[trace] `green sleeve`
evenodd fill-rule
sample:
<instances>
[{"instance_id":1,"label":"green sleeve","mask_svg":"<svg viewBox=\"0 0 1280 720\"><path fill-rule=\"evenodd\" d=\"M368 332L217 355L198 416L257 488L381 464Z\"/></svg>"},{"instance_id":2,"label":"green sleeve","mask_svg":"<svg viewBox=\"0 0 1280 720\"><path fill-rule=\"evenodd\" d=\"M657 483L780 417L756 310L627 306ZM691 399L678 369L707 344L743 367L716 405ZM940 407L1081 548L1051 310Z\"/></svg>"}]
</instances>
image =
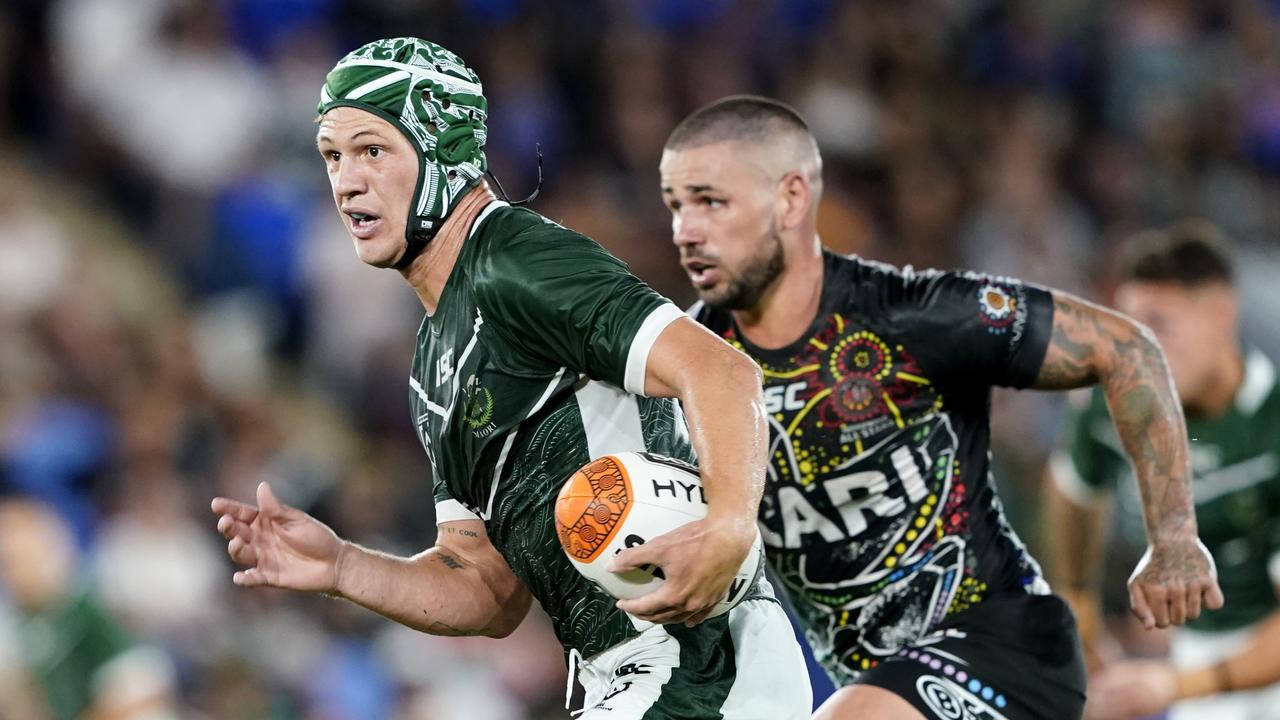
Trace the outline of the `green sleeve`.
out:
<instances>
[{"instance_id":1,"label":"green sleeve","mask_svg":"<svg viewBox=\"0 0 1280 720\"><path fill-rule=\"evenodd\" d=\"M626 266L591 239L546 221L493 244L479 267L475 284L477 300L485 324L494 328L519 350L551 363L621 387L635 394L642 394L648 351L663 328L684 313L629 272Z\"/></svg>"},{"instance_id":2,"label":"green sleeve","mask_svg":"<svg viewBox=\"0 0 1280 720\"><path fill-rule=\"evenodd\" d=\"M1120 441L1113 428L1102 391L1095 388L1089 392L1087 400L1072 409L1067 420L1063 447L1056 452L1052 460L1054 481L1064 493L1082 504L1114 489L1120 471L1128 462L1119 446Z\"/></svg>"}]
</instances>

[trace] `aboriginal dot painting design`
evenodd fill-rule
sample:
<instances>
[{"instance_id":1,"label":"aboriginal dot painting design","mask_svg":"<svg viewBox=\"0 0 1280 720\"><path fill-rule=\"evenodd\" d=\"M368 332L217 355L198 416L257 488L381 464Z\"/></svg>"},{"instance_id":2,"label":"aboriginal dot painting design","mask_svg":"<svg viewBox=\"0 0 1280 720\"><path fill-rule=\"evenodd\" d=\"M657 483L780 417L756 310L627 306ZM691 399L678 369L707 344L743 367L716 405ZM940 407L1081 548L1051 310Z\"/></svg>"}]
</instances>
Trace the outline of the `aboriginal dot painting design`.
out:
<instances>
[{"instance_id":1,"label":"aboriginal dot painting design","mask_svg":"<svg viewBox=\"0 0 1280 720\"><path fill-rule=\"evenodd\" d=\"M629 480L624 467L613 456L606 456L588 464L574 474L562 489L556 503L555 516L558 534L562 545L571 557L581 562L591 562L605 548L616 528L620 526L630 507L632 498Z\"/></svg>"},{"instance_id":2,"label":"aboriginal dot painting design","mask_svg":"<svg viewBox=\"0 0 1280 720\"><path fill-rule=\"evenodd\" d=\"M962 476L956 435L942 395L906 346L887 340L865 323L834 312L788 359L761 362L771 433L771 477L762 502L761 523L776 574L798 601L797 610L822 663L839 678L852 678L891 657L949 615L982 601L987 585L975 578L966 554L973 492ZM730 329L725 336L730 343L747 350Z\"/></svg>"},{"instance_id":3,"label":"aboriginal dot painting design","mask_svg":"<svg viewBox=\"0 0 1280 720\"><path fill-rule=\"evenodd\" d=\"M783 388L772 409L771 420L789 440L796 464L779 464L780 474L805 486L849 460L865 452L872 438L887 431L906 428L933 416L943 408L943 398L903 346L891 345L869 329L860 328L839 313L832 314L826 324L787 362L776 367L766 362L760 363L767 385ZM736 347L747 350L730 329L727 339ZM786 452L775 448L774 460L785 460Z\"/></svg>"},{"instance_id":4,"label":"aboriginal dot painting design","mask_svg":"<svg viewBox=\"0 0 1280 720\"><path fill-rule=\"evenodd\" d=\"M1010 703L1003 692L971 673L963 661L947 653L911 648L898 653L898 659L914 662L923 666L929 672L917 678L916 687L921 697L934 713L934 717L950 720L1008 720L1004 712Z\"/></svg>"}]
</instances>

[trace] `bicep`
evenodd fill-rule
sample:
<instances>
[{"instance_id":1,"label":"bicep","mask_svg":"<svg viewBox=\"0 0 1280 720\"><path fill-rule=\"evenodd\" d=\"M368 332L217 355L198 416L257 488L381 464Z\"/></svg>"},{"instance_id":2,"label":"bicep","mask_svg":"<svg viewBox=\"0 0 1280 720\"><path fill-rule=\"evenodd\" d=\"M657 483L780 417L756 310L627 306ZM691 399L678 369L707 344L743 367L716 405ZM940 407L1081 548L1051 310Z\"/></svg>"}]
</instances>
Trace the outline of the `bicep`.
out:
<instances>
[{"instance_id":1,"label":"bicep","mask_svg":"<svg viewBox=\"0 0 1280 720\"><path fill-rule=\"evenodd\" d=\"M528 593L523 584L511 569L506 560L490 541L482 520L468 519L441 523L437 528L438 534L436 544L428 553L435 556L435 560L452 569L473 571L503 606L515 601L528 602Z\"/></svg>"},{"instance_id":2,"label":"bicep","mask_svg":"<svg viewBox=\"0 0 1280 720\"><path fill-rule=\"evenodd\" d=\"M469 566L486 574L492 573L497 575L509 574L514 578L506 561L490 541L482 521L477 519L467 519L440 523L437 528L438 533L435 546L432 550L439 554L442 562L447 565L457 564L460 568Z\"/></svg>"},{"instance_id":3,"label":"bicep","mask_svg":"<svg viewBox=\"0 0 1280 720\"><path fill-rule=\"evenodd\" d=\"M682 316L669 323L659 334L649 350L644 367L644 395L652 397L678 397L691 380L705 375L710 379L722 381L733 377L732 369L755 373L755 364L745 355L687 316ZM755 385L759 386L758 376Z\"/></svg>"},{"instance_id":4,"label":"bicep","mask_svg":"<svg viewBox=\"0 0 1280 720\"><path fill-rule=\"evenodd\" d=\"M1062 291L1054 290L1052 294L1054 306L1051 335L1046 353L1033 388L1047 390L1066 390L1095 384L1110 373L1123 368L1138 369L1149 363L1163 364L1163 358L1158 345L1150 331L1128 317Z\"/></svg>"}]
</instances>

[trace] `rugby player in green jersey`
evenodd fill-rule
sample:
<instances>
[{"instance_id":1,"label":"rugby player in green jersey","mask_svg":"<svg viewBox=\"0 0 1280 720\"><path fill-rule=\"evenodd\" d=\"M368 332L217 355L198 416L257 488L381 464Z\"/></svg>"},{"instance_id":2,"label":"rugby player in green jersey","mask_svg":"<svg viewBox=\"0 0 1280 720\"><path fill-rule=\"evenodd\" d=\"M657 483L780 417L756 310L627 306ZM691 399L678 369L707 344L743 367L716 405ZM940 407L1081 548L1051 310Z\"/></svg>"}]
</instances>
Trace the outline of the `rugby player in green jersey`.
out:
<instances>
[{"instance_id":1,"label":"rugby player in green jersey","mask_svg":"<svg viewBox=\"0 0 1280 720\"><path fill-rule=\"evenodd\" d=\"M730 613L707 620L754 542L756 509L765 472L763 404L757 368L637 279L597 244L532 212L498 200L484 181L487 104L478 79L459 57L432 42L402 38L373 42L346 56L328 75L322 92L317 146L325 161L336 204L363 263L400 271L426 308L409 382L412 417L433 469L438 539L434 547L412 557L393 557L343 541L307 513L283 505L263 483L255 506L220 497L212 503L233 560L248 567L233 576L237 585L280 587L335 594L420 631L436 634L506 636L521 622L535 598L544 610L587 692L584 718L630 720L790 719L808 716L811 696L802 658L784 613L764 580ZM658 591L637 599L617 602L576 572L559 546L553 520L554 498L566 478L593 458L618 451L648 451L699 464L708 503L707 517L617 555L616 568L659 565L667 579Z\"/></svg>"},{"instance_id":2,"label":"rugby player in green jersey","mask_svg":"<svg viewBox=\"0 0 1280 720\"><path fill-rule=\"evenodd\" d=\"M839 688L819 710L818 719L1069 720L1083 713L1085 676L1073 619L1003 516L990 471L989 393L994 385L1058 390L1098 383L1116 411L1115 422L1143 486L1150 548L1131 584L1134 609L1150 627L1178 624L1222 603L1211 559L1196 537L1185 429L1162 354L1151 333L1128 318L1055 290L982 274L901 269L824 250L815 227L822 187L821 160L814 138L795 110L765 98L738 96L714 103L685 118L667 140L660 167L661 185L684 266L702 301L690 313L762 365L770 435L768 478L758 517L771 568L786 589L815 654Z\"/></svg>"},{"instance_id":3,"label":"rugby player in green jersey","mask_svg":"<svg viewBox=\"0 0 1280 720\"><path fill-rule=\"evenodd\" d=\"M1280 680L1280 432L1280 397L1274 363L1258 350L1242 346L1237 331L1238 308L1229 256L1214 227L1192 220L1166 230L1140 234L1125 247L1120 257L1116 307L1153 329L1167 353L1187 422L1199 533L1216 560L1220 583L1228 601L1225 609L1193 621L1173 634L1171 661L1116 662L1117 649L1101 622L1097 582L1107 530L1105 509L1114 497L1118 529L1127 546L1141 539L1140 503L1130 479L1132 473L1112 427L1104 400L1096 392L1074 417L1066 448L1054 455L1052 509L1063 589L1081 617L1082 635L1095 672L1090 682L1090 718L1142 718L1172 706L1171 719L1244 720L1279 716L1280 690L1248 691Z\"/></svg>"}]
</instances>

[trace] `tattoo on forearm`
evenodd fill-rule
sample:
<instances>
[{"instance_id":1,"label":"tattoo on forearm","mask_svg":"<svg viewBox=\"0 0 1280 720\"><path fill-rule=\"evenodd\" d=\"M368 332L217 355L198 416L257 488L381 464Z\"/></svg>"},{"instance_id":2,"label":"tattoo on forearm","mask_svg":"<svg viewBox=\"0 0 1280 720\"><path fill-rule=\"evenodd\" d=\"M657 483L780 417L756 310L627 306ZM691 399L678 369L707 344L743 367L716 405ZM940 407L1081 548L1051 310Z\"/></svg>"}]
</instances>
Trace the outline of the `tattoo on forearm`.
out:
<instances>
[{"instance_id":1,"label":"tattoo on forearm","mask_svg":"<svg viewBox=\"0 0 1280 720\"><path fill-rule=\"evenodd\" d=\"M1073 298L1055 296L1055 313L1050 347L1035 386L1042 389L1068 389L1102 381L1113 421L1136 470L1149 531L1183 527L1192 513L1185 425L1163 354L1153 339L1136 325L1119 322L1105 311Z\"/></svg>"},{"instance_id":2,"label":"tattoo on forearm","mask_svg":"<svg viewBox=\"0 0 1280 720\"><path fill-rule=\"evenodd\" d=\"M460 535L467 537L474 538L479 538L479 533L473 530L469 530L464 528L444 527L440 529L446 533Z\"/></svg>"},{"instance_id":3,"label":"tattoo on forearm","mask_svg":"<svg viewBox=\"0 0 1280 720\"><path fill-rule=\"evenodd\" d=\"M1093 365L1098 339L1104 336L1104 332L1097 318L1088 316L1076 303L1055 299L1055 311L1050 346L1035 386L1044 389L1067 389L1087 385L1097 381L1097 375Z\"/></svg>"},{"instance_id":4,"label":"tattoo on forearm","mask_svg":"<svg viewBox=\"0 0 1280 720\"><path fill-rule=\"evenodd\" d=\"M439 552L437 555L438 559L448 568L456 570L464 568L464 564L450 554L443 552Z\"/></svg>"}]
</instances>

